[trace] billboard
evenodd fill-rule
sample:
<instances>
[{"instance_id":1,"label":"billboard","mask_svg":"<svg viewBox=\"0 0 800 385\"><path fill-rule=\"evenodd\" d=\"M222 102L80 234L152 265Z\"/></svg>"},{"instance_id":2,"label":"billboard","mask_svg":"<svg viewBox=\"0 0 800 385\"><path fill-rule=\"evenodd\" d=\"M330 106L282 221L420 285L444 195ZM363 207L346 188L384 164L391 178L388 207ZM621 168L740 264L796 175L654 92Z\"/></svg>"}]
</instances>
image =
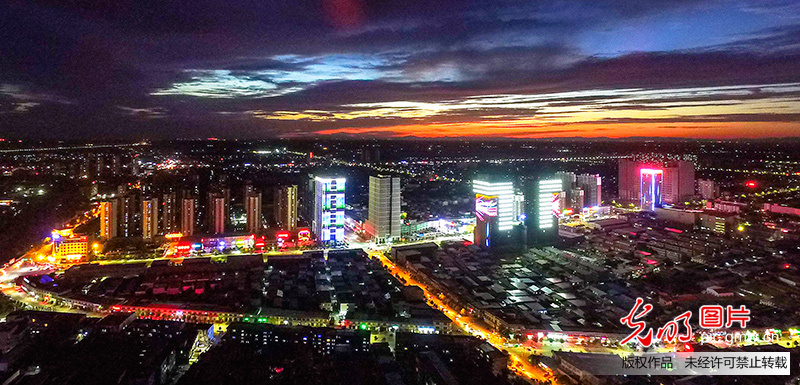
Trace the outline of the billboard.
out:
<instances>
[{"instance_id":1,"label":"billboard","mask_svg":"<svg viewBox=\"0 0 800 385\"><path fill-rule=\"evenodd\" d=\"M479 221L485 221L489 218L498 216L498 196L489 196L480 194L476 194L475 210L476 216Z\"/></svg>"},{"instance_id":2,"label":"billboard","mask_svg":"<svg viewBox=\"0 0 800 385\"><path fill-rule=\"evenodd\" d=\"M561 214L561 210L560 199L561 195L560 192L553 192L552 195L551 206L551 210L553 214L556 218L560 218Z\"/></svg>"}]
</instances>

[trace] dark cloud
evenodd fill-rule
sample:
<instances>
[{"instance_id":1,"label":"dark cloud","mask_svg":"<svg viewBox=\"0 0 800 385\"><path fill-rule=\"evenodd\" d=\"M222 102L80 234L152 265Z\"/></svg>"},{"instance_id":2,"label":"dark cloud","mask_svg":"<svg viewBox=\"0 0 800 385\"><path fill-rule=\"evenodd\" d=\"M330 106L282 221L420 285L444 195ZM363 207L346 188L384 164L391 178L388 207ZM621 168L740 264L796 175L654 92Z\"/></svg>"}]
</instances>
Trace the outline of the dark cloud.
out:
<instances>
[{"instance_id":1,"label":"dark cloud","mask_svg":"<svg viewBox=\"0 0 800 385\"><path fill-rule=\"evenodd\" d=\"M379 125L417 121L448 122L503 119L540 113L530 108L479 108L443 113L431 118L363 118L306 125L262 119L273 112L316 110L351 113L362 109L347 105L399 101L442 102L489 94L523 94L634 87L651 89L676 87L782 83L800 81L800 25L783 24L740 35L725 43L709 43L707 47L659 52L631 52L613 55L598 55L580 43L586 35L634 20L714 6L715 1L641 1L625 0L542 2L520 1L487 1L245 0L168 0L153 2L122 0L107 2L68 0L10 1L0 4L0 112L3 116L0 128L5 132L60 136L64 125L74 126L76 135L147 135L164 133L159 127L174 126L176 135L207 135L233 124L242 135L273 135L285 130L315 131L320 128ZM793 6L789 2L752 3L742 11L756 16ZM645 101L605 108L647 110L677 107L688 98L667 106L654 106ZM180 85L210 86L216 87L213 97L183 93ZM760 96L710 96L697 98L718 105ZM593 101L579 98L552 102L567 107ZM223 95L224 87L240 87L242 92ZM370 76L341 75L348 71L376 73Z\"/></svg>"},{"instance_id":2,"label":"dark cloud","mask_svg":"<svg viewBox=\"0 0 800 385\"><path fill-rule=\"evenodd\" d=\"M707 115L692 117L670 118L639 119L633 118L629 118L607 119L595 121L583 122L584 123L603 123L607 124L628 123L671 123L692 122L696 123L707 122L715 123L732 122L800 122L800 113L788 113L784 114L774 113L764 113L762 114L737 114L715 115Z\"/></svg>"},{"instance_id":3,"label":"dark cloud","mask_svg":"<svg viewBox=\"0 0 800 385\"><path fill-rule=\"evenodd\" d=\"M247 109L259 106L285 110L301 102L311 108L330 108L336 105L400 100L431 101L470 96L504 93L536 93L609 88L649 88L741 85L744 78L746 84L768 84L800 81L800 54L771 56L747 53L703 52L639 53L609 59L587 58L567 66L525 61L540 57L558 61L545 53L503 50L498 57L486 52L478 53L436 54L432 60L427 54L417 62L404 63L398 68L412 72L423 67L432 67L450 62L454 68L468 68L475 76L465 81L455 82L400 83L380 81L346 81L324 82L274 100L262 100L245 104ZM709 95L684 100L695 101L744 100L765 97L757 94L758 88L754 86L752 94L738 95ZM596 97L587 96L570 99L572 104L591 102ZM511 61L515 58L522 62L506 64L499 56ZM470 61L479 63L469 66Z\"/></svg>"},{"instance_id":4,"label":"dark cloud","mask_svg":"<svg viewBox=\"0 0 800 385\"><path fill-rule=\"evenodd\" d=\"M724 51L755 52L766 54L797 53L800 49L800 25L786 25L761 31L753 36L743 36L741 40L715 47L714 48ZM797 10L800 11L800 5Z\"/></svg>"}]
</instances>

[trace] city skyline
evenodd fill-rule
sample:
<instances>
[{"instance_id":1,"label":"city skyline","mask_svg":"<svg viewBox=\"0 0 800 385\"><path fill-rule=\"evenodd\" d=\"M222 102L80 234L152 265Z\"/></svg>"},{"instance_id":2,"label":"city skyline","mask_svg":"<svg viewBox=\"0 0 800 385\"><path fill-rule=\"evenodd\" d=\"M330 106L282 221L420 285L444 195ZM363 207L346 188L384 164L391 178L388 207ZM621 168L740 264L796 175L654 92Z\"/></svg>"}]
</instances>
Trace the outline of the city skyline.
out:
<instances>
[{"instance_id":1,"label":"city skyline","mask_svg":"<svg viewBox=\"0 0 800 385\"><path fill-rule=\"evenodd\" d=\"M94 139L127 138L300 138L304 136L457 138L642 137L752 138L797 136L800 126L800 5L792 1L720 1L676 2L636 1L526 3L419 2L397 4L339 0L289 5L241 0L221 6L212 2L165 2L154 8L127 0L110 6L49 2L10 3L0 6L0 14L8 15L0 49L8 59L0 65L0 133L7 138Z\"/></svg>"},{"instance_id":2,"label":"city skyline","mask_svg":"<svg viewBox=\"0 0 800 385\"><path fill-rule=\"evenodd\" d=\"M5 385L173 384L576 385L725 385L800 384L800 0L408 0L208 0L116 1L13 0L0 3L0 381Z\"/></svg>"},{"instance_id":3,"label":"city skyline","mask_svg":"<svg viewBox=\"0 0 800 385\"><path fill-rule=\"evenodd\" d=\"M66 379L108 378L94 383L138 383L136 375L170 377L177 384L241 383L245 371L281 375L294 384L309 368L295 359L307 354L324 359L360 356L367 366L333 364L325 367L362 375L391 375L410 385L421 384L416 373L461 375L461 384L478 375L486 385L570 384L568 377L592 378L592 383L633 383L638 379L604 379L594 362L643 352L687 355L693 359L711 349L720 354L791 355L785 363L796 362L800 340L797 279L800 268L800 166L793 141L643 141L611 142L598 140L538 142L460 141L227 141L157 141L123 145L12 144L0 154L0 217L4 255L1 304L5 303L4 346L27 360L10 360L4 375L17 384L14 372L34 362L42 369L37 378L60 384ZM58 365L30 344L56 345L64 358L82 351L104 357L105 342L115 341L115 350L137 358L143 345L166 346L157 341L179 341L186 349L153 350L148 361L109 357L121 365ZM291 360L268 365L226 358L225 351L269 348ZM660 334L672 322L686 320L675 337L642 337L627 320L636 316ZM740 325L711 324L706 309L738 317ZM687 377L673 371L669 379L655 378L648 383L684 384ZM395 361L403 370L369 364L377 359ZM743 384L765 381L742 372ZM73 330L58 337L44 330ZM424 361L444 363L433 372ZM784 375L773 367L763 374Z\"/></svg>"}]
</instances>

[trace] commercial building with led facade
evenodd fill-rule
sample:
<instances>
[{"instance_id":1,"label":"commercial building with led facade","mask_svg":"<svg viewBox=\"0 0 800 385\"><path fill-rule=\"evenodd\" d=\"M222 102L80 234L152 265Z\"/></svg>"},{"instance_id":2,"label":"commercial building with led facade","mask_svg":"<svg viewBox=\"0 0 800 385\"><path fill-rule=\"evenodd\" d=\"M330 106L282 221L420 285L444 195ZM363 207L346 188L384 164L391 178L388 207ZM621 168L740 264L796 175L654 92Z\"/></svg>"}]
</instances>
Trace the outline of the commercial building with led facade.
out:
<instances>
[{"instance_id":1,"label":"commercial building with led facade","mask_svg":"<svg viewBox=\"0 0 800 385\"><path fill-rule=\"evenodd\" d=\"M494 246L494 242L495 235L498 231L498 206L499 198L495 196L489 196L481 194L476 194L475 208L476 224L474 230L474 243L484 247L490 247Z\"/></svg>"},{"instance_id":2,"label":"commercial building with led facade","mask_svg":"<svg viewBox=\"0 0 800 385\"><path fill-rule=\"evenodd\" d=\"M516 222L514 215L514 205L515 197L513 183L509 181L489 181L485 179L475 179L473 183L473 190L476 196L475 203L476 226L474 233L475 243L485 247L493 247L494 240L502 233L512 230Z\"/></svg>"},{"instance_id":3,"label":"commercial building with led facade","mask_svg":"<svg viewBox=\"0 0 800 385\"><path fill-rule=\"evenodd\" d=\"M557 226L557 218L560 212L559 205L560 194L562 190L562 181L559 179L546 179L538 181L536 194L537 204L536 214L537 228L546 230Z\"/></svg>"},{"instance_id":4,"label":"commercial building with led facade","mask_svg":"<svg viewBox=\"0 0 800 385\"><path fill-rule=\"evenodd\" d=\"M496 216L498 219L498 230L503 231L510 230L516 222L513 214L514 200L515 200L513 184L511 181L491 182L480 180L473 180L473 189L476 196L476 215L480 215ZM497 199L495 203L491 203L493 199Z\"/></svg>"},{"instance_id":5,"label":"commercial building with led facade","mask_svg":"<svg viewBox=\"0 0 800 385\"><path fill-rule=\"evenodd\" d=\"M642 210L655 211L655 207L662 207L662 196L663 170L659 169L645 168L640 169L640 183L641 189L640 206Z\"/></svg>"},{"instance_id":6,"label":"commercial building with led facade","mask_svg":"<svg viewBox=\"0 0 800 385\"><path fill-rule=\"evenodd\" d=\"M315 193L313 225L313 229L318 238L322 242L339 242L344 240L345 208L345 192L346 178L335 178L315 177Z\"/></svg>"},{"instance_id":7,"label":"commercial building with led facade","mask_svg":"<svg viewBox=\"0 0 800 385\"><path fill-rule=\"evenodd\" d=\"M525 189L526 199L528 206L528 211L525 222L527 229L527 239L529 245L537 245L553 243L558 237L558 225L557 221L560 214L560 195L563 190L563 182L561 178L555 177L540 177L529 180Z\"/></svg>"}]
</instances>

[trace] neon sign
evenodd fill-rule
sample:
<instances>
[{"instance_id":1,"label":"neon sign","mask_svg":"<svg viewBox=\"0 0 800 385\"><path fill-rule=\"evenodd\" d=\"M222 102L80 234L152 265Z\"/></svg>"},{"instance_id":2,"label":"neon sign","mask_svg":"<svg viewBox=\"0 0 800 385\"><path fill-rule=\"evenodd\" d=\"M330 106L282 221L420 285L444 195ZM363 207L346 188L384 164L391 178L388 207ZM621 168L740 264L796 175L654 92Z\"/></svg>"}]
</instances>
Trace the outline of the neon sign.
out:
<instances>
[{"instance_id":1,"label":"neon sign","mask_svg":"<svg viewBox=\"0 0 800 385\"><path fill-rule=\"evenodd\" d=\"M641 196L641 208L653 211L656 207L660 207L662 202L661 188L663 180L663 170L659 169L652 169L644 168L640 170Z\"/></svg>"}]
</instances>

